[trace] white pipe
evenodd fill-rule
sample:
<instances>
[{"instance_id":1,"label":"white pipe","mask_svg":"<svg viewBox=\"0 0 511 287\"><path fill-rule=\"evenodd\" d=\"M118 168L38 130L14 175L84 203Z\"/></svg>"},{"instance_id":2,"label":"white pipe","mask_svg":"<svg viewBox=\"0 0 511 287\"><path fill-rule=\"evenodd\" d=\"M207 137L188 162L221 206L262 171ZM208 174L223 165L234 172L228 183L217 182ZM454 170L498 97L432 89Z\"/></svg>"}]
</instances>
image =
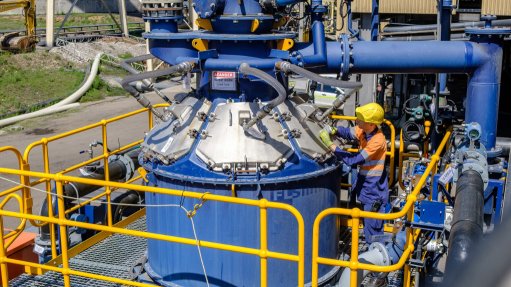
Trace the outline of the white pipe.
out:
<instances>
[{"instance_id":1,"label":"white pipe","mask_svg":"<svg viewBox=\"0 0 511 287\"><path fill-rule=\"evenodd\" d=\"M104 53L98 53L95 58L91 68L89 76L86 81L79 89L69 96L61 101L50 107L49 107L45 109L50 109L54 107L58 107L73 103L80 99L89 89L91 87L94 80L97 74L99 67L101 57Z\"/></svg>"},{"instance_id":2,"label":"white pipe","mask_svg":"<svg viewBox=\"0 0 511 287\"><path fill-rule=\"evenodd\" d=\"M53 113L59 112L76 107L77 107L81 104L78 103L74 103L63 106L57 107L51 110L41 110L30 113L17 116L1 120L0 121L0 127L6 126L17 122L20 121L40 116L47 115Z\"/></svg>"},{"instance_id":3,"label":"white pipe","mask_svg":"<svg viewBox=\"0 0 511 287\"><path fill-rule=\"evenodd\" d=\"M0 127L6 126L20 121L36 117L50 114L63 111L71 108L78 107L80 103L74 103L82 97L88 90L91 86L97 74L99 66L102 53L98 53L95 57L89 76L83 85L79 89L69 96L61 101L49 107L30 113L16 116L1 120L0 121Z\"/></svg>"}]
</instances>

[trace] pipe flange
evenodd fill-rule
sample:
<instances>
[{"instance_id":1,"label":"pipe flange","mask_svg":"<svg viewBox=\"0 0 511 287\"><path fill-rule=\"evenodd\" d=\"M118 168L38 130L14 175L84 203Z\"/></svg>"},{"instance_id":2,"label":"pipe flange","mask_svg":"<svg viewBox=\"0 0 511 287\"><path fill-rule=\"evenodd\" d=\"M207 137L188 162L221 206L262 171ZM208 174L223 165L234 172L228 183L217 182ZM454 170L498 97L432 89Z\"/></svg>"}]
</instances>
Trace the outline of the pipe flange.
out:
<instances>
[{"instance_id":1,"label":"pipe flange","mask_svg":"<svg viewBox=\"0 0 511 287\"><path fill-rule=\"evenodd\" d=\"M371 251L376 250L374 251L378 251L381 256L381 261L379 265L388 266L392 264L392 260L389 254L387 249L386 249L385 245L379 242L374 242L369 246L369 250Z\"/></svg>"},{"instance_id":2,"label":"pipe flange","mask_svg":"<svg viewBox=\"0 0 511 287\"><path fill-rule=\"evenodd\" d=\"M128 181L133 175L135 170L135 165L133 161L129 156L125 155L120 155L114 160L119 160L125 165L126 169L126 176L124 180L124 181Z\"/></svg>"},{"instance_id":3,"label":"pipe flange","mask_svg":"<svg viewBox=\"0 0 511 287\"><path fill-rule=\"evenodd\" d=\"M340 69L341 71L341 79L346 81L349 74L351 55L351 50L349 36L346 34L341 34L339 38L341 45L342 61Z\"/></svg>"}]
</instances>

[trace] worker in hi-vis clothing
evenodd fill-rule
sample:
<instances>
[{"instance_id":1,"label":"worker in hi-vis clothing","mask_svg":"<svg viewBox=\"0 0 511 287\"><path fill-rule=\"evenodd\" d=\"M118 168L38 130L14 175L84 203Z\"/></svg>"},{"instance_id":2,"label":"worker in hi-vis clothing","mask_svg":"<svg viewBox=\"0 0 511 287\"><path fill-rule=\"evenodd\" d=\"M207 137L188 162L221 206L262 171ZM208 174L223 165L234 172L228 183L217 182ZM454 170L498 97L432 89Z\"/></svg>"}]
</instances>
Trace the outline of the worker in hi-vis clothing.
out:
<instances>
[{"instance_id":1,"label":"worker in hi-vis clothing","mask_svg":"<svg viewBox=\"0 0 511 287\"><path fill-rule=\"evenodd\" d=\"M387 174L385 170L385 159L387 147L386 140L384 135L378 126L383 122L384 114L383 108L378 103L370 103L363 106L356 108L356 125L354 128L342 127L333 128L331 127L324 129L320 132L320 137L323 143L331 149L337 158L349 166L359 165L358 174L352 190L352 198L355 194L363 207L363 211L383 212L389 196ZM383 221L368 218L364 218L364 233L367 244L377 241L382 241L383 236ZM360 151L356 153L351 153L343 150L333 143L331 139L333 135L349 140L354 140L358 141L360 147Z\"/></svg>"}]
</instances>

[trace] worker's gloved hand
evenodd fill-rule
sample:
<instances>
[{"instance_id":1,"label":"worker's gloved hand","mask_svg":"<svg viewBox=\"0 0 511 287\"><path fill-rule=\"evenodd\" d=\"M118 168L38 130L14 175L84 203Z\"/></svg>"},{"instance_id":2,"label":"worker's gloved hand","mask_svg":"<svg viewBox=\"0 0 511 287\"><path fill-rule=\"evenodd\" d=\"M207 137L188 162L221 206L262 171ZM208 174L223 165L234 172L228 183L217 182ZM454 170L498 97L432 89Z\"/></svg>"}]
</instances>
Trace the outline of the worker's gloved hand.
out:
<instances>
[{"instance_id":1,"label":"worker's gloved hand","mask_svg":"<svg viewBox=\"0 0 511 287\"><path fill-rule=\"evenodd\" d=\"M333 143L330 137L330 135L327 131L323 129L320 133L319 135L322 142L328 147L330 147Z\"/></svg>"},{"instance_id":2,"label":"worker's gloved hand","mask_svg":"<svg viewBox=\"0 0 511 287\"><path fill-rule=\"evenodd\" d=\"M336 135L337 131L337 128L333 127L329 125L325 125L323 128L324 131L328 132L328 134L333 135L331 136Z\"/></svg>"}]
</instances>

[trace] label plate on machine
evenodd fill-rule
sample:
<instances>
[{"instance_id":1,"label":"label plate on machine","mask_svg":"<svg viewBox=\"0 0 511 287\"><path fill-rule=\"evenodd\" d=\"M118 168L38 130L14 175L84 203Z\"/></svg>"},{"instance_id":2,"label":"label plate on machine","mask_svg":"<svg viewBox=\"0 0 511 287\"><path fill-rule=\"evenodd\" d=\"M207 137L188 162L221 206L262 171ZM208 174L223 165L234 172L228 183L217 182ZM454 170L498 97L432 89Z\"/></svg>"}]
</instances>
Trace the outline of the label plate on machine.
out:
<instances>
[{"instance_id":1,"label":"label plate on machine","mask_svg":"<svg viewBox=\"0 0 511 287\"><path fill-rule=\"evenodd\" d=\"M222 71L213 71L212 76L212 87L210 87L214 90L229 91L235 91L237 90L236 81L236 72Z\"/></svg>"}]
</instances>

